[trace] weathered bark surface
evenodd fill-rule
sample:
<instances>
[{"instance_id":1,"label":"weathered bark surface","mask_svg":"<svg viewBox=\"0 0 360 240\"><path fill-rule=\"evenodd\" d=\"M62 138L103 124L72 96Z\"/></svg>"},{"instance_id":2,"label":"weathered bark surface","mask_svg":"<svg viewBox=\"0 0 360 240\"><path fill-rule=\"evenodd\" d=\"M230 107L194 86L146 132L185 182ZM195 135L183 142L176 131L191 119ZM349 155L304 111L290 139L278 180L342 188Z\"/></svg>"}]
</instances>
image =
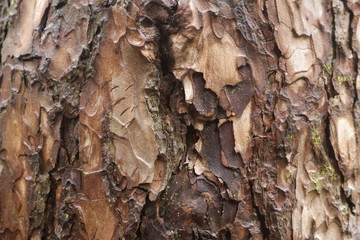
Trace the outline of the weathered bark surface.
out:
<instances>
[{"instance_id":1,"label":"weathered bark surface","mask_svg":"<svg viewBox=\"0 0 360 240\"><path fill-rule=\"evenodd\" d=\"M101 0L2 0L0 4L1 85L0 106L0 239L292 239L360 239L360 152L360 83L358 55L360 51L360 3L355 0L208 0Z\"/></svg>"}]
</instances>

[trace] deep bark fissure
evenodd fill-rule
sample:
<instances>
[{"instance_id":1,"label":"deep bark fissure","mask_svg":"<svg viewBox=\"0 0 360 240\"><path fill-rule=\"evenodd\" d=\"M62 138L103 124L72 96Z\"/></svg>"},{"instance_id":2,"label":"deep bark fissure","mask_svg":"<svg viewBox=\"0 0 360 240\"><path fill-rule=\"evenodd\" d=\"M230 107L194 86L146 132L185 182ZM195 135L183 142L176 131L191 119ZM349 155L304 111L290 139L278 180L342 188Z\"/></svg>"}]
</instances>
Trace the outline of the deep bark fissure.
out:
<instances>
[{"instance_id":1,"label":"deep bark fissure","mask_svg":"<svg viewBox=\"0 0 360 240\"><path fill-rule=\"evenodd\" d=\"M253 184L250 179L248 182L250 189L252 206L255 210L257 215L257 219L259 220L260 224L260 228L263 238L263 239L267 239L269 240L270 234L271 233L268 227L267 228L266 220L265 216L261 213L260 209L257 205L255 199L253 187Z\"/></svg>"},{"instance_id":2,"label":"deep bark fissure","mask_svg":"<svg viewBox=\"0 0 360 240\"><path fill-rule=\"evenodd\" d=\"M57 182L52 175L55 172L57 172L57 165L53 170L49 172L50 182L50 191L47 198L46 202L45 217L45 222L43 230L42 238L40 239L44 240L48 239L50 237L56 239L56 237L54 234L54 223L56 215L56 189L59 183L57 183Z\"/></svg>"},{"instance_id":3,"label":"deep bark fissure","mask_svg":"<svg viewBox=\"0 0 360 240\"><path fill-rule=\"evenodd\" d=\"M67 2L69 1L67 0L56 0L54 3L55 9L59 9L65 6L66 6Z\"/></svg>"}]
</instances>

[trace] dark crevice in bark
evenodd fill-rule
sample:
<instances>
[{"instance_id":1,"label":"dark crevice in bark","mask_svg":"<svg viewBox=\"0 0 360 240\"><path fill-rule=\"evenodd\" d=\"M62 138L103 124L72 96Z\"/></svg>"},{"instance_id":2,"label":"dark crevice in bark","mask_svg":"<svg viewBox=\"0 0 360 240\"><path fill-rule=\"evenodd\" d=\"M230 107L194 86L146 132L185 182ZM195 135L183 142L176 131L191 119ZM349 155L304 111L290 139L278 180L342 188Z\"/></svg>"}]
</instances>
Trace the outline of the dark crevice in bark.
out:
<instances>
[{"instance_id":1,"label":"dark crevice in bark","mask_svg":"<svg viewBox=\"0 0 360 240\"><path fill-rule=\"evenodd\" d=\"M334 74L334 67L333 65L338 55L338 51L336 41L336 37L335 33L336 27L335 18L336 20L336 15L334 10L333 1L330 2L330 7L332 18L332 29L331 34L333 53L331 57L331 68L327 80L326 84L329 86L325 87L325 91L326 89L328 99L329 99L333 98L336 94L335 88L334 87L332 81ZM325 143L327 147L328 153L330 157L330 159L333 159L333 164L332 164L336 172L340 174L341 178L341 181L343 184L344 178L337 162L336 163L336 158L334 150L332 145L330 141L330 136L331 132L330 127L330 116L329 112L327 116L325 119ZM340 186L341 190L344 190L341 188Z\"/></svg>"},{"instance_id":2,"label":"dark crevice in bark","mask_svg":"<svg viewBox=\"0 0 360 240\"><path fill-rule=\"evenodd\" d=\"M60 163L59 159L61 156L60 152L61 146L60 147L55 161L55 165L53 169L49 171L50 189L46 202L45 214L44 223L45 225L43 230L42 239L43 240L49 239L50 236L52 240L53 239L58 239L55 234L55 218L57 214L56 213L57 209L56 208L56 190L61 180L56 176L59 176L60 168ZM62 120L61 126L63 126L63 122Z\"/></svg>"},{"instance_id":3,"label":"dark crevice in bark","mask_svg":"<svg viewBox=\"0 0 360 240\"><path fill-rule=\"evenodd\" d=\"M279 48L276 42L274 41L275 42L274 45L274 52L278 60L279 59L283 56L282 55L281 50Z\"/></svg>"},{"instance_id":4,"label":"dark crevice in bark","mask_svg":"<svg viewBox=\"0 0 360 240\"><path fill-rule=\"evenodd\" d=\"M341 0L343 3L347 12L349 13L349 24L348 29L349 39L349 48L352 53L353 57L353 61L354 77L350 80L352 80L352 86L351 86L354 96L355 96L354 99L352 108L355 109L356 107L356 99L359 99L359 96L357 96L356 85L356 78L358 75L358 59L357 50L356 52L353 48L353 41L354 33L356 33L356 30L354 31L353 32L352 25L355 17L353 11L349 8L348 3L348 1L342 0ZM353 113L353 117L355 117L354 115Z\"/></svg>"},{"instance_id":5,"label":"dark crevice in bark","mask_svg":"<svg viewBox=\"0 0 360 240\"><path fill-rule=\"evenodd\" d=\"M328 115L325 119L325 125L326 123L325 132L325 144L327 152L327 153L332 161L333 159L334 166L336 171L340 173L342 175L341 170L336 162L336 158L334 150L330 141L330 133L331 135L330 126L330 116ZM344 177L342 176L342 180Z\"/></svg>"},{"instance_id":6,"label":"dark crevice in bark","mask_svg":"<svg viewBox=\"0 0 360 240\"><path fill-rule=\"evenodd\" d=\"M259 220L260 225L260 229L264 240L266 240L264 239L270 240L270 232L269 228L267 228L265 217L262 213L261 215L260 209L256 204L255 199L255 195L253 189L253 184L250 180L248 181L250 188L251 196L252 206L255 210L257 215L257 219Z\"/></svg>"},{"instance_id":7,"label":"dark crevice in bark","mask_svg":"<svg viewBox=\"0 0 360 240\"><path fill-rule=\"evenodd\" d=\"M113 6L119 2L118 0L105 0L105 1L102 6L105 8L109 8L109 7Z\"/></svg>"},{"instance_id":8,"label":"dark crevice in bark","mask_svg":"<svg viewBox=\"0 0 360 240\"><path fill-rule=\"evenodd\" d=\"M274 36L275 31L274 26L271 22L269 18L269 14L268 11L269 11L267 7L267 0L265 0L263 5L263 9L262 11L264 15L268 21L268 28L271 33L273 38L270 40L267 41L273 41L274 47L273 52L275 55L277 61L277 65L279 65L279 60L282 56L281 50L280 49L276 41L275 40L275 36Z\"/></svg>"},{"instance_id":9,"label":"dark crevice in bark","mask_svg":"<svg viewBox=\"0 0 360 240\"><path fill-rule=\"evenodd\" d=\"M330 3L330 11L332 19L331 18L332 22L331 24L332 28L331 33L331 40L332 50L333 48L332 54L330 57L330 62L324 64L323 69L323 77L324 77L326 81L324 83L324 90L325 88L327 94L327 98L329 99L335 95L335 89L333 85L331 80L332 80L334 73L334 62L337 56L337 51L336 47L337 47L336 43L335 26L335 14L334 9L332 5L332 0Z\"/></svg>"},{"instance_id":10,"label":"dark crevice in bark","mask_svg":"<svg viewBox=\"0 0 360 240\"><path fill-rule=\"evenodd\" d=\"M347 205L350 210L351 214L353 215L355 214L354 209L357 206L352 202L351 197L350 195L348 198L343 187L340 188L341 194L341 195L344 199ZM342 182L344 181L342 178Z\"/></svg>"},{"instance_id":11,"label":"dark crevice in bark","mask_svg":"<svg viewBox=\"0 0 360 240\"><path fill-rule=\"evenodd\" d=\"M331 27L332 25L331 38L332 42L333 54L332 60L335 60L337 57L337 52L338 54L336 47L337 47L336 40L336 36L335 32L336 26L335 13L333 3L333 1L331 1L330 5L330 9L332 18L332 22Z\"/></svg>"},{"instance_id":12,"label":"dark crevice in bark","mask_svg":"<svg viewBox=\"0 0 360 240\"><path fill-rule=\"evenodd\" d=\"M169 33L166 28L166 25L162 24L154 24L156 25L158 29L160 34L159 45L160 68L162 73L163 78L164 77L169 74L170 74L171 69L174 62L171 52L171 50L168 37Z\"/></svg>"},{"instance_id":13,"label":"dark crevice in bark","mask_svg":"<svg viewBox=\"0 0 360 240\"><path fill-rule=\"evenodd\" d=\"M49 14L51 6L51 4L49 4L47 8L46 8L44 13L42 17L39 25L37 29L37 33L38 33L40 37L44 29L45 29Z\"/></svg>"},{"instance_id":14,"label":"dark crevice in bark","mask_svg":"<svg viewBox=\"0 0 360 240\"><path fill-rule=\"evenodd\" d=\"M345 177L338 164L336 160L336 158L334 150L330 141L330 119L328 115L325 120L326 127L325 128L325 144L326 148L325 149L327 150L326 154L328 154L329 158L334 169L340 178L341 185L340 186L340 192L341 196L343 199L347 204L349 208L351 213L354 214L354 209L355 205L351 200L351 196L348 197L345 192L343 187L342 187L345 183Z\"/></svg>"},{"instance_id":15,"label":"dark crevice in bark","mask_svg":"<svg viewBox=\"0 0 360 240\"><path fill-rule=\"evenodd\" d=\"M157 77L145 89L145 95L155 97L158 101L158 110L153 111L147 106L151 116L155 122L162 125L162 129L155 129L162 132L168 139L172 139L179 142L181 138L186 149L187 144L185 141L189 131L188 129L174 131L172 135L168 132L166 118L170 119L173 125L179 127L186 126L182 115L178 113L176 108L173 105L172 101L176 101L184 95L181 82L171 73L174 61L169 40L169 36L171 31L170 20L163 21L163 19L151 19L145 16L141 21L141 24L146 27L154 26L158 29L157 44L157 50L158 58L154 64L157 67L158 73ZM182 168L185 158L185 153L180 156L181 161L177 162L179 157L174 149L174 143L166 143L166 153L159 155L157 161L161 158L167 165L167 171L170 171L170 175L167 179L166 188L158 194L155 201L151 201L148 195L140 213L138 225L135 234L137 239L149 239L148 232L153 226L158 233L158 239L163 239L160 232L165 234L165 225L161 226L164 230L156 229L155 225L161 225L156 219L149 219L147 212L155 211L155 204L164 204L163 196L170 187L169 185L172 180L179 172ZM177 4L170 9L164 6L161 6L172 16L177 6ZM166 209L160 206L160 211ZM148 188L143 188L144 191L148 191ZM164 216L158 216L163 220ZM173 231L173 229L166 229L166 230ZM195 133L195 131L190 132Z\"/></svg>"},{"instance_id":16,"label":"dark crevice in bark","mask_svg":"<svg viewBox=\"0 0 360 240\"><path fill-rule=\"evenodd\" d=\"M58 166L56 166L53 170L49 172L50 184L50 191L47 198L46 203L45 216L43 232L41 240L45 240L50 238L49 237L52 239L56 239L56 237L54 233L55 224L56 208L56 191L58 184L57 182L52 175L53 173L58 171Z\"/></svg>"},{"instance_id":17,"label":"dark crevice in bark","mask_svg":"<svg viewBox=\"0 0 360 240\"><path fill-rule=\"evenodd\" d=\"M1 52L3 45L3 43L7 35L8 31L8 25L10 21L11 23L11 17L7 16L6 12L7 12L10 5L10 0L8 1L4 1L0 2L0 64L2 61L2 56ZM1 69L0 72L0 78L2 74L2 73ZM1 79L0 81L0 87L1 85Z\"/></svg>"},{"instance_id":18,"label":"dark crevice in bark","mask_svg":"<svg viewBox=\"0 0 360 240\"><path fill-rule=\"evenodd\" d=\"M73 210L71 200L79 187L69 176L64 175L66 171L73 167L79 157L79 143L76 131L79 118L71 118L63 117L60 129L60 143L58 155L55 162L55 167L49 172L50 182L50 193L48 194L45 223L47 227L45 233L46 236L53 236L54 239L62 238L67 239L72 233L72 229L76 224L76 216ZM56 204L57 195L56 191L58 187L65 180L66 182L62 187L60 199L61 203L60 206ZM54 223L56 217L61 227L61 236L56 235Z\"/></svg>"},{"instance_id":19,"label":"dark crevice in bark","mask_svg":"<svg viewBox=\"0 0 360 240\"><path fill-rule=\"evenodd\" d=\"M155 207L151 204L149 204L150 202L149 198L147 196L145 202L145 203L140 213L138 225L135 235L136 235L136 239L145 239L147 238L143 236L142 233L142 227L143 219L146 215L146 212L148 208L148 205L152 206L150 207Z\"/></svg>"},{"instance_id":20,"label":"dark crevice in bark","mask_svg":"<svg viewBox=\"0 0 360 240\"><path fill-rule=\"evenodd\" d=\"M53 3L56 9L59 9L65 6L66 5L68 0L55 0L57 1L53 1L55 2Z\"/></svg>"},{"instance_id":21,"label":"dark crevice in bark","mask_svg":"<svg viewBox=\"0 0 360 240\"><path fill-rule=\"evenodd\" d=\"M69 118L65 117L62 121L61 130L60 128L61 136L61 143L63 148L66 152L69 162L70 166L71 165L75 162L77 157L78 157L79 147L79 141L76 137L76 127L78 123L79 125L79 118Z\"/></svg>"}]
</instances>

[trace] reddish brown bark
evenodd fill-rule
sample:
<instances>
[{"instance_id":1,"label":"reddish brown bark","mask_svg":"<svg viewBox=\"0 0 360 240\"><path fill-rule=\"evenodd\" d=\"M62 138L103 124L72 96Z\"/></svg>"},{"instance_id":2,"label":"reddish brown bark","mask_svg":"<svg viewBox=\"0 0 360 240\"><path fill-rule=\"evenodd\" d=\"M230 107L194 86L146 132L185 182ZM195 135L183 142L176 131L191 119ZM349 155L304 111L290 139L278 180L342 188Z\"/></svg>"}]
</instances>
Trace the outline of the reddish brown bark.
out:
<instances>
[{"instance_id":1,"label":"reddish brown bark","mask_svg":"<svg viewBox=\"0 0 360 240\"><path fill-rule=\"evenodd\" d=\"M359 239L360 182L359 167L360 79L358 75L360 43L360 7L357 1L325 0L264 0L214 1L192 0L125 1L75 0L13 0L0 3L1 82L0 107L0 239L327 239Z\"/></svg>"}]
</instances>

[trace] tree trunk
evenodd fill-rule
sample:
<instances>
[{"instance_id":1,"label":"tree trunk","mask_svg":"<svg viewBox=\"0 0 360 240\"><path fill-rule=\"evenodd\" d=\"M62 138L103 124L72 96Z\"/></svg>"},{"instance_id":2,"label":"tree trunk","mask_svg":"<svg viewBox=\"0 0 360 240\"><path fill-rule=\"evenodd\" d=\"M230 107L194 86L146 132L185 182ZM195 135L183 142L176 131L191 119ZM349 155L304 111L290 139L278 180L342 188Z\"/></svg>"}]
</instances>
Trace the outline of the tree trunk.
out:
<instances>
[{"instance_id":1,"label":"tree trunk","mask_svg":"<svg viewBox=\"0 0 360 240\"><path fill-rule=\"evenodd\" d=\"M0 104L0 239L12 239L230 239L293 239L360 239L360 100L360 83L358 55L360 51L360 3L354 0L108 0L1 0L0 5L1 86Z\"/></svg>"}]
</instances>

